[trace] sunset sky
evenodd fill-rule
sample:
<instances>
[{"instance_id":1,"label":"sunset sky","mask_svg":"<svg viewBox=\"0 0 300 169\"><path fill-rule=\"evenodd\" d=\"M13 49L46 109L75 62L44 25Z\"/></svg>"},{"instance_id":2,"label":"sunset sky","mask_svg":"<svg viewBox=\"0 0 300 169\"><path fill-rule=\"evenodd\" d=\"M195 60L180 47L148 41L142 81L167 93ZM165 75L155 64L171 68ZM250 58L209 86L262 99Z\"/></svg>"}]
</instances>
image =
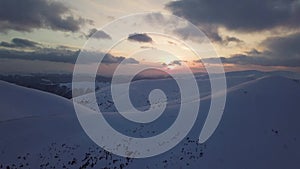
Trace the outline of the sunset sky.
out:
<instances>
[{"instance_id":1,"label":"sunset sky","mask_svg":"<svg viewBox=\"0 0 300 169\"><path fill-rule=\"evenodd\" d=\"M123 26L105 30L106 25L115 22L118 18L137 13L150 12L149 17L139 22L141 27L151 30L152 33L146 32L136 32L120 37L119 43L114 46L104 60L104 65L101 73L108 76L117 64L125 60L129 70L133 66L153 65L172 72L181 72L181 65L186 64L196 72L205 70L199 60L185 45L185 41L198 47L194 50L202 52L208 48L212 47L216 50L202 57L208 62L220 56L226 71L245 70L262 70L266 71L281 70L300 72L300 0L250 0L240 1L236 0L222 1L198 0L181 0L177 1L163 0L142 0L128 1L106 0L21 0L0 0L0 73L4 74L13 73L66 73L71 72L79 52L88 41L101 41L99 46L95 47L97 52L105 52L100 49L109 48L109 41L116 40L118 32L130 32L132 26L128 22ZM154 33L163 26L167 26L165 16L174 15L185 19L193 24L207 36L209 41L203 43L202 38L190 31L189 27L181 26L171 27L165 32L166 36ZM173 55L167 51L174 51ZM172 37L179 37L181 40Z\"/></svg>"}]
</instances>

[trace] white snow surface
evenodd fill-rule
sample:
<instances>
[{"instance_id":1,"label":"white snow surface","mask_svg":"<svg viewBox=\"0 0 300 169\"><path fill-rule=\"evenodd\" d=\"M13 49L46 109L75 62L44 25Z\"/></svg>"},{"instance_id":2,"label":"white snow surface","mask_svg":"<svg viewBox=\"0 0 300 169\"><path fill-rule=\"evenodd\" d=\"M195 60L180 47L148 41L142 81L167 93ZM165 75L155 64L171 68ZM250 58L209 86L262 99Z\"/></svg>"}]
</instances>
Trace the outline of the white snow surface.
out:
<instances>
[{"instance_id":1,"label":"white snow surface","mask_svg":"<svg viewBox=\"0 0 300 169\"><path fill-rule=\"evenodd\" d=\"M21 87L1 81L0 86L0 167L21 168L107 168L159 169L164 168L174 169L189 168L196 169L200 168L209 169L263 169L267 168L278 169L286 168L291 169L300 169L300 122L300 103L300 81L277 76L266 77L258 75L249 77L240 76L228 77L228 89L226 105L221 123L211 138L203 144L198 144L197 139L201 130L210 102L209 92L206 91L209 86L207 79L198 78L198 82L203 87L199 89L203 93L197 123L185 139L173 149L161 155L144 159L128 159L110 154L92 142L82 129L78 121L71 101L55 95ZM108 88L97 91L98 105L107 111L108 119L117 121L116 128L126 128L118 115L109 112L115 110L107 105L112 104L106 96ZM167 128L167 122L159 125L141 125L122 130L127 134L145 136L157 133L157 128ZM169 110L175 110L179 105L174 102L178 97L178 93L170 84L167 88L173 94L169 97L172 105L164 116L168 119L176 118L176 113ZM145 86L154 83L158 85L168 85L168 80L144 80L134 82L132 89L136 91L142 91ZM147 102L147 95L142 92L138 92L135 105L143 107ZM86 107L81 107L87 112L93 113L88 104L92 101L88 95L84 95L82 101Z\"/></svg>"}]
</instances>

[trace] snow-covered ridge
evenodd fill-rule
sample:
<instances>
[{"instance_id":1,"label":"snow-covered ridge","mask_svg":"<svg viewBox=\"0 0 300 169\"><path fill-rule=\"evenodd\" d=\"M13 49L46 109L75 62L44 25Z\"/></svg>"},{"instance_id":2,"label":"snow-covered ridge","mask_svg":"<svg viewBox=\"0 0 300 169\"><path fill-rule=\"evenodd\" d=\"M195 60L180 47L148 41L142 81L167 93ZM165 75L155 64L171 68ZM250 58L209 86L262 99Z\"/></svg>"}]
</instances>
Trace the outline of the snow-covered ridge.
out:
<instances>
[{"instance_id":1,"label":"snow-covered ridge","mask_svg":"<svg viewBox=\"0 0 300 169\"><path fill-rule=\"evenodd\" d=\"M66 113L68 111L62 111L65 110L59 106L62 105L67 105L71 106L68 100L56 95L49 93L33 89L26 88L2 81L0 81L0 89L1 97L0 108L1 106L0 122L11 120L13 120L30 117L49 116L49 115L62 114Z\"/></svg>"}]
</instances>

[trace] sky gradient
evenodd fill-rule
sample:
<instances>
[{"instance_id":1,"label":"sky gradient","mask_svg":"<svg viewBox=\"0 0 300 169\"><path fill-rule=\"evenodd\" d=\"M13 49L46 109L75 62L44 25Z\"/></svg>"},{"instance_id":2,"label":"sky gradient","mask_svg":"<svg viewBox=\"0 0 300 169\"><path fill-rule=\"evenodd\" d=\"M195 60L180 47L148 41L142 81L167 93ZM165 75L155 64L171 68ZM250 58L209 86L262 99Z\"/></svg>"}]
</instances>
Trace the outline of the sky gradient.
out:
<instances>
[{"instance_id":1,"label":"sky gradient","mask_svg":"<svg viewBox=\"0 0 300 169\"><path fill-rule=\"evenodd\" d=\"M206 62L213 61L216 57L220 57L226 71L245 70L261 70L265 71L284 70L300 72L300 0L294 0L250 0L240 1L236 0L220 1L196 0L181 0L177 1L161 0L148 1L144 0L131 1L99 0L61 0L57 1L39 0L1 0L0 5L0 70L1 74L18 73L69 73L73 71L73 66L80 51L88 39L101 40L103 46L115 36L102 29L107 24L127 15L144 12L156 12L143 21L147 25L155 27L154 23L165 24L164 14L177 16L185 19L195 25L206 35L216 51L216 55L206 56ZM189 27L180 26L171 28L167 32L169 37L159 35L153 33L133 32L125 37L105 56L102 74L111 76L111 71L124 60L129 68L133 66L154 65L171 72L180 72L183 64L189 65L195 72L204 71L201 61L188 52L183 44L170 36L178 36L183 40L200 46L196 50L205 50L205 43L199 42L202 38L192 33ZM157 49L175 50L176 57ZM120 31L130 30L132 26L128 25L121 28L116 28L115 32ZM136 52L142 49L145 52Z\"/></svg>"}]
</instances>

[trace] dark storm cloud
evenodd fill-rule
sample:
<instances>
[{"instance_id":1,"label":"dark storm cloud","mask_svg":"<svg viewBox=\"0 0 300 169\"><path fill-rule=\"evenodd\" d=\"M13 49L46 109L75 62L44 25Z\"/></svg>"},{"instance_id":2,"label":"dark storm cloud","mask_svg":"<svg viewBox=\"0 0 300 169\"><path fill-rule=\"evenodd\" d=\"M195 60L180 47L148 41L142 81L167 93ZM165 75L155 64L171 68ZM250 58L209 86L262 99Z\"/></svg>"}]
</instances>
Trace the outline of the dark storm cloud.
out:
<instances>
[{"instance_id":1,"label":"dark storm cloud","mask_svg":"<svg viewBox=\"0 0 300 169\"><path fill-rule=\"evenodd\" d=\"M0 46L10 48L34 48L38 46L39 44L40 46L40 44L34 41L33 41L26 39L17 38L13 38L11 41L11 43L5 42L0 42Z\"/></svg>"},{"instance_id":2,"label":"dark storm cloud","mask_svg":"<svg viewBox=\"0 0 300 169\"><path fill-rule=\"evenodd\" d=\"M184 62L186 61L180 60L175 60L169 63L170 64L162 63L162 66L172 66L176 65L181 66L183 61Z\"/></svg>"},{"instance_id":3,"label":"dark storm cloud","mask_svg":"<svg viewBox=\"0 0 300 169\"><path fill-rule=\"evenodd\" d=\"M218 28L215 26L209 25L202 25L200 26L201 30L196 30L192 27L190 25L185 27L175 29L173 32L178 35L181 36L184 40L189 39L194 41L201 42L205 39L206 35L210 38L210 40L214 41L215 42L220 42L223 40L221 36L218 33ZM204 34L198 31L204 31L205 34Z\"/></svg>"},{"instance_id":4,"label":"dark storm cloud","mask_svg":"<svg viewBox=\"0 0 300 169\"><path fill-rule=\"evenodd\" d=\"M205 39L205 34L202 33L195 29L190 26L188 26L179 28L173 30L173 34L174 33L179 36L184 40L185 40L189 39L194 41L201 42Z\"/></svg>"},{"instance_id":5,"label":"dark storm cloud","mask_svg":"<svg viewBox=\"0 0 300 169\"><path fill-rule=\"evenodd\" d=\"M105 32L101 30L98 30L95 28L91 29L90 28L89 32L86 36L86 38L90 38L91 36L91 38L100 39L111 39L111 36L106 33Z\"/></svg>"},{"instance_id":6,"label":"dark storm cloud","mask_svg":"<svg viewBox=\"0 0 300 169\"><path fill-rule=\"evenodd\" d=\"M300 58L300 33L296 33L285 37L275 37L269 38L262 42L261 46L262 45L268 48L269 52L270 50L274 56L278 58Z\"/></svg>"},{"instance_id":7,"label":"dark storm cloud","mask_svg":"<svg viewBox=\"0 0 300 169\"><path fill-rule=\"evenodd\" d=\"M233 0L224 1L218 0L181 0L177 1L172 1L166 5L167 8L177 15L187 19L202 29L212 41L221 42L224 46L232 42L238 44L245 43L238 38L229 36L225 37L220 36L217 28L224 27L230 30L244 32L255 32L275 29L294 30L299 30L300 26L300 0L243 0L245 1ZM265 50L261 51L254 50L241 54L234 55L229 58L222 58L223 63L263 65L264 66L286 66L295 67L300 66L300 50L299 46L300 42L300 33L296 33L289 36L268 38L259 45L265 48ZM213 61L214 58L210 59L206 59L206 61Z\"/></svg>"},{"instance_id":8,"label":"dark storm cloud","mask_svg":"<svg viewBox=\"0 0 300 169\"><path fill-rule=\"evenodd\" d=\"M122 63L125 64L139 64L139 61L138 61L133 58L127 58L121 57L123 62ZM123 61L123 60L124 60L125 61Z\"/></svg>"},{"instance_id":9,"label":"dark storm cloud","mask_svg":"<svg viewBox=\"0 0 300 169\"><path fill-rule=\"evenodd\" d=\"M264 51L259 51L255 50L255 49L244 54L237 54L232 56L228 58L223 57L221 59L223 63L228 63L245 65L250 64L254 65L271 66L277 66L300 67L300 50L299 46L300 42L300 33L296 33L285 37L276 37L268 38L260 44L266 48ZM204 60L208 63L213 63L215 58L214 58ZM199 60L195 62L201 62Z\"/></svg>"},{"instance_id":10,"label":"dark storm cloud","mask_svg":"<svg viewBox=\"0 0 300 169\"><path fill-rule=\"evenodd\" d=\"M190 26L174 29L173 32L174 33L177 35L178 35L185 40L190 40L198 42L202 42L205 41L207 35L211 41L219 43L224 45L228 45L231 41L232 42L239 44L244 43L243 41L235 37L227 36L225 37L221 37L218 32L218 30L216 26L209 26L201 25L201 30L198 31ZM205 34L199 31L203 30L205 33Z\"/></svg>"},{"instance_id":11,"label":"dark storm cloud","mask_svg":"<svg viewBox=\"0 0 300 169\"><path fill-rule=\"evenodd\" d=\"M135 34L130 34L127 39L130 41L142 42L147 43L151 43L153 41L152 38L145 33L133 33Z\"/></svg>"},{"instance_id":12,"label":"dark storm cloud","mask_svg":"<svg viewBox=\"0 0 300 169\"><path fill-rule=\"evenodd\" d=\"M11 59L32 60L38 60L45 61L58 62L69 63L74 64L75 63L80 52L80 50L74 51L73 49L65 47L63 48L60 47L56 48L41 48L38 50L33 51L29 52L25 51L18 51L14 50L0 49L0 58ZM122 56L114 56L108 53L109 54L104 55L104 57L101 63L108 64L120 63L123 61L124 64L136 64L140 63L136 60L132 58L126 58ZM85 61L84 59L84 64L95 63L99 62L100 61L96 58L98 57L86 57ZM101 53L90 52L86 54L94 55L103 54Z\"/></svg>"},{"instance_id":13,"label":"dark storm cloud","mask_svg":"<svg viewBox=\"0 0 300 169\"><path fill-rule=\"evenodd\" d=\"M179 21L181 22L183 21L179 18L175 17L169 17L168 15L164 15L160 13L151 13L145 16L145 21L151 24L156 25L161 25L163 24L165 28L167 28L165 31L174 33L184 40L191 40L200 43L206 40L207 35L211 41L219 43L224 45L228 45L230 41L231 42L234 42L238 44L242 43L242 41L235 37L223 37L219 34L218 30L219 26L217 25L210 24L204 23L206 24L197 25L197 27L201 29L195 29L196 27L188 22L185 26L183 25L178 25Z\"/></svg>"},{"instance_id":14,"label":"dark storm cloud","mask_svg":"<svg viewBox=\"0 0 300 169\"><path fill-rule=\"evenodd\" d=\"M60 2L56 1L44 0L0 0L0 32L4 32L8 30L27 31L31 31L36 28L43 28L55 30L66 31L70 31L74 32L79 30L81 26L88 22L92 22L89 20L87 20L80 17L76 18L72 15L70 10L66 6Z\"/></svg>"},{"instance_id":15,"label":"dark storm cloud","mask_svg":"<svg viewBox=\"0 0 300 169\"><path fill-rule=\"evenodd\" d=\"M193 23L197 25L214 25L223 26L230 30L249 31L258 31L271 29L277 27L295 28L299 28L300 24L300 2L297 0L246 0L242 1L238 0L229 0L225 1L219 0L181 0L168 3L166 7L171 10L175 14L184 17L189 20Z\"/></svg>"},{"instance_id":16,"label":"dark storm cloud","mask_svg":"<svg viewBox=\"0 0 300 169\"><path fill-rule=\"evenodd\" d=\"M78 51L65 50L51 49L43 49L36 51L19 51L2 49L0 51L0 58L12 59L31 60L38 60L45 61L58 62L71 63L75 63L78 53Z\"/></svg>"},{"instance_id":17,"label":"dark storm cloud","mask_svg":"<svg viewBox=\"0 0 300 169\"><path fill-rule=\"evenodd\" d=\"M182 61L178 60L176 60L172 61L169 65L179 65L180 66Z\"/></svg>"},{"instance_id":18,"label":"dark storm cloud","mask_svg":"<svg viewBox=\"0 0 300 169\"><path fill-rule=\"evenodd\" d=\"M245 42L235 37L232 37L228 36L222 39L222 43L225 45L227 45L232 42L238 44L242 44Z\"/></svg>"},{"instance_id":19,"label":"dark storm cloud","mask_svg":"<svg viewBox=\"0 0 300 169\"><path fill-rule=\"evenodd\" d=\"M262 54L264 55L248 55L238 54L233 56L229 58L222 58L222 62L225 63L237 64L244 65L252 65L271 66L280 66L295 67L299 67L300 65L300 58L279 58L273 59L275 58L269 55L272 53L266 53L268 52L264 53Z\"/></svg>"},{"instance_id":20,"label":"dark storm cloud","mask_svg":"<svg viewBox=\"0 0 300 169\"><path fill-rule=\"evenodd\" d=\"M138 61L133 58L126 58L122 56L114 56L108 53L108 54L105 55L102 61L102 63L108 64L117 63L121 63L121 62L125 64L137 64L140 62Z\"/></svg>"}]
</instances>

